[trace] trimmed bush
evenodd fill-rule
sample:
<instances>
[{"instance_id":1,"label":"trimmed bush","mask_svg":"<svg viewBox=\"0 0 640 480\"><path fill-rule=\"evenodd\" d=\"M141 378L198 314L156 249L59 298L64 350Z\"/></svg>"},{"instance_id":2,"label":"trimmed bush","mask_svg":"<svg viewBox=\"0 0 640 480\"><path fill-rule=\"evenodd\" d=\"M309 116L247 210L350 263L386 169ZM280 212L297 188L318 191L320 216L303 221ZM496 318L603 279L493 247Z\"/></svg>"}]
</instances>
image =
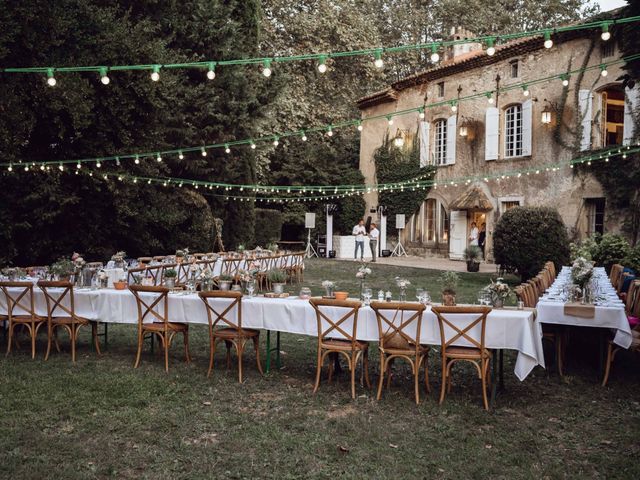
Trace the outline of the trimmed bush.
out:
<instances>
[{"instance_id":1,"label":"trimmed bush","mask_svg":"<svg viewBox=\"0 0 640 480\"><path fill-rule=\"evenodd\" d=\"M631 248L627 256L623 261L623 265L632 269L636 272L637 275L640 275L640 243L635 246L636 247Z\"/></svg>"},{"instance_id":2,"label":"trimmed bush","mask_svg":"<svg viewBox=\"0 0 640 480\"><path fill-rule=\"evenodd\" d=\"M535 207L516 207L507 211L500 219L495 229L493 240L493 251L496 262L504 269L511 272L516 272L521 275L523 281L535 276L542 268L546 261L553 261L558 272L562 265L568 264L570 256L568 238L566 228L557 210L551 208Z\"/></svg>"},{"instance_id":3,"label":"trimmed bush","mask_svg":"<svg viewBox=\"0 0 640 480\"><path fill-rule=\"evenodd\" d=\"M597 249L594 253L593 258L597 266L604 266L607 272L610 272L612 265L618 263L624 263L625 258L629 255L631 248L626 238L621 235L615 234L603 234L599 241Z\"/></svg>"},{"instance_id":4,"label":"trimmed bush","mask_svg":"<svg viewBox=\"0 0 640 480\"><path fill-rule=\"evenodd\" d=\"M267 209L255 208L255 237L256 245L264 248L268 245L277 241L280 240L283 221L283 215L281 211L273 209Z\"/></svg>"}]
</instances>

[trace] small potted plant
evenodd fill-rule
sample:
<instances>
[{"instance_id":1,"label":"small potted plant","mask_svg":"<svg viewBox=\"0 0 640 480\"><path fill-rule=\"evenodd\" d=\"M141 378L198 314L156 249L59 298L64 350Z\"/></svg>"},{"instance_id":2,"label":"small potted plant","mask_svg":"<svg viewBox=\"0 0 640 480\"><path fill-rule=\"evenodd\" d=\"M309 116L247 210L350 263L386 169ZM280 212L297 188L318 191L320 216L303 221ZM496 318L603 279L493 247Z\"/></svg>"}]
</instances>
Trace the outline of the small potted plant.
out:
<instances>
[{"instance_id":1,"label":"small potted plant","mask_svg":"<svg viewBox=\"0 0 640 480\"><path fill-rule=\"evenodd\" d=\"M268 280L271 284L273 293L278 294L282 294L284 290L284 286L286 282L286 274L283 270L277 269L273 269L268 271L267 276Z\"/></svg>"},{"instance_id":2,"label":"small potted plant","mask_svg":"<svg viewBox=\"0 0 640 480\"><path fill-rule=\"evenodd\" d=\"M185 249L177 249L175 253L176 263L182 263L189 252L188 248L183 248Z\"/></svg>"},{"instance_id":3,"label":"small potted plant","mask_svg":"<svg viewBox=\"0 0 640 480\"><path fill-rule=\"evenodd\" d=\"M177 276L177 272L174 268L170 268L164 271L164 283L165 287L173 289L174 287L175 289L175 284Z\"/></svg>"},{"instance_id":4,"label":"small potted plant","mask_svg":"<svg viewBox=\"0 0 640 480\"><path fill-rule=\"evenodd\" d=\"M482 257L482 252L479 246L473 245L469 245L464 251L464 258L467 264L467 272L478 272L480 265L480 261Z\"/></svg>"},{"instance_id":5,"label":"small potted plant","mask_svg":"<svg viewBox=\"0 0 640 480\"><path fill-rule=\"evenodd\" d=\"M52 274L58 277L59 280L64 281L68 281L75 270L75 264L71 259L63 257L51 265L50 269L49 269Z\"/></svg>"},{"instance_id":6,"label":"small potted plant","mask_svg":"<svg viewBox=\"0 0 640 480\"><path fill-rule=\"evenodd\" d=\"M124 268L124 260L126 256L126 252L124 251L119 251L112 255L111 259L114 263L114 268Z\"/></svg>"},{"instance_id":7,"label":"small potted plant","mask_svg":"<svg viewBox=\"0 0 640 480\"><path fill-rule=\"evenodd\" d=\"M491 282L485 289L491 296L492 305L496 308L503 308L504 302L512 293L510 287L505 283L504 283L502 278L498 278L494 283L493 279Z\"/></svg>"},{"instance_id":8,"label":"small potted plant","mask_svg":"<svg viewBox=\"0 0 640 480\"><path fill-rule=\"evenodd\" d=\"M448 271L442 273L439 278L440 283L442 288L442 302L444 306L456 306L456 292L459 281L459 274L456 272Z\"/></svg>"},{"instance_id":9,"label":"small potted plant","mask_svg":"<svg viewBox=\"0 0 640 480\"><path fill-rule=\"evenodd\" d=\"M278 247L277 243L273 242L272 242L267 245L266 249L273 253L277 253L278 249Z\"/></svg>"},{"instance_id":10,"label":"small potted plant","mask_svg":"<svg viewBox=\"0 0 640 480\"><path fill-rule=\"evenodd\" d=\"M396 284L400 290L399 295L399 301L401 302L405 302L406 300L406 290L411 284L411 282L406 279L399 277L395 277Z\"/></svg>"},{"instance_id":11,"label":"small potted plant","mask_svg":"<svg viewBox=\"0 0 640 480\"><path fill-rule=\"evenodd\" d=\"M224 273L219 276L218 281L218 286L219 290L223 290L225 291L230 290L230 287L233 280L233 277L228 274Z\"/></svg>"},{"instance_id":12,"label":"small potted plant","mask_svg":"<svg viewBox=\"0 0 640 480\"><path fill-rule=\"evenodd\" d=\"M121 278L114 282L114 288L117 290L125 290L127 287L127 281L126 277L121 277Z\"/></svg>"},{"instance_id":13,"label":"small potted plant","mask_svg":"<svg viewBox=\"0 0 640 480\"><path fill-rule=\"evenodd\" d=\"M332 281L328 280L326 280L322 282L322 286L325 290L325 298L334 298L334 291L336 287L336 283Z\"/></svg>"}]
</instances>

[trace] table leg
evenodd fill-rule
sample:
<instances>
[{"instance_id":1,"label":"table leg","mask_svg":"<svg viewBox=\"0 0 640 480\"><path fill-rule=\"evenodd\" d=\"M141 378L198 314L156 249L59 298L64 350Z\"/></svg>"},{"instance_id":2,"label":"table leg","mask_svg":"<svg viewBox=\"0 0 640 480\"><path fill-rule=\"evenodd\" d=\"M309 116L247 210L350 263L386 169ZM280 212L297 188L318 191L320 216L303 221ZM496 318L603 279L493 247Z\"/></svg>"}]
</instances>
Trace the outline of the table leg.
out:
<instances>
[{"instance_id":1,"label":"table leg","mask_svg":"<svg viewBox=\"0 0 640 480\"><path fill-rule=\"evenodd\" d=\"M490 404L492 407L495 403L498 393L504 391L504 351L502 350L493 349L492 352L493 357L492 366L492 386Z\"/></svg>"},{"instance_id":2,"label":"table leg","mask_svg":"<svg viewBox=\"0 0 640 480\"><path fill-rule=\"evenodd\" d=\"M279 370L280 369L282 368L281 359L281 332L277 330L276 335L276 366Z\"/></svg>"},{"instance_id":3,"label":"table leg","mask_svg":"<svg viewBox=\"0 0 640 480\"><path fill-rule=\"evenodd\" d=\"M265 373L269 375L271 364L271 358L270 354L271 350L270 346L271 340L271 331L267 329L266 338L266 352Z\"/></svg>"},{"instance_id":4,"label":"table leg","mask_svg":"<svg viewBox=\"0 0 640 480\"><path fill-rule=\"evenodd\" d=\"M280 369L282 367L280 349L281 351L281 332L276 330L276 344L275 348L271 348L271 331L267 329L266 348L266 352L265 373L268 374L271 368L271 355L275 350L276 354L276 368Z\"/></svg>"},{"instance_id":5,"label":"table leg","mask_svg":"<svg viewBox=\"0 0 640 480\"><path fill-rule=\"evenodd\" d=\"M504 391L504 350L501 349L499 352L499 387L500 391Z\"/></svg>"}]
</instances>

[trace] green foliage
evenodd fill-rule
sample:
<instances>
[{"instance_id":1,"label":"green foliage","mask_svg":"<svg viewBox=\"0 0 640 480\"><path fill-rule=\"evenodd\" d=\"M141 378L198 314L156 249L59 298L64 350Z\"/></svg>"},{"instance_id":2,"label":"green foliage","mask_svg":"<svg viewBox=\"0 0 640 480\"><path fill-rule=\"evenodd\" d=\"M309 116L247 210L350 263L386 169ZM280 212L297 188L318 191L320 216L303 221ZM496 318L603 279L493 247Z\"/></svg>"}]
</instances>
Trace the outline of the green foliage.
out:
<instances>
[{"instance_id":1,"label":"green foliage","mask_svg":"<svg viewBox=\"0 0 640 480\"><path fill-rule=\"evenodd\" d=\"M265 209L257 208L255 211L255 231L256 245L264 248L265 247L272 244L280 238L283 221L283 216L281 211L273 209Z\"/></svg>"},{"instance_id":2,"label":"green foliage","mask_svg":"<svg viewBox=\"0 0 640 480\"><path fill-rule=\"evenodd\" d=\"M334 228L336 234L349 235L354 227L363 216L365 212L365 202L361 195L342 197L335 202L338 206L338 211L334 218ZM352 169L344 172L343 177L345 180L344 184L364 184L364 179L359 170Z\"/></svg>"},{"instance_id":3,"label":"green foliage","mask_svg":"<svg viewBox=\"0 0 640 480\"><path fill-rule=\"evenodd\" d=\"M460 280L460 276L457 272L451 271L445 271L438 277L438 281L440 284L443 292L455 294Z\"/></svg>"},{"instance_id":4,"label":"green foliage","mask_svg":"<svg viewBox=\"0 0 640 480\"><path fill-rule=\"evenodd\" d=\"M61 276L66 276L70 275L74 272L75 268L74 262L71 259L62 257L52 264L49 269L49 272L60 277Z\"/></svg>"},{"instance_id":5,"label":"green foliage","mask_svg":"<svg viewBox=\"0 0 640 480\"><path fill-rule=\"evenodd\" d=\"M597 233L590 236L579 242L570 244L570 257L572 262L580 257L584 258L588 260L593 260L595 255L597 257L598 244L600 240L601 235Z\"/></svg>"},{"instance_id":6,"label":"green foliage","mask_svg":"<svg viewBox=\"0 0 640 480\"><path fill-rule=\"evenodd\" d=\"M466 247L463 254L465 261L470 262L479 262L482 256L482 251L479 246L475 245L471 245Z\"/></svg>"},{"instance_id":7,"label":"green foliage","mask_svg":"<svg viewBox=\"0 0 640 480\"><path fill-rule=\"evenodd\" d=\"M166 270L165 270L163 275L164 275L165 278L176 278L177 276L177 272L175 269L171 268Z\"/></svg>"},{"instance_id":8,"label":"green foliage","mask_svg":"<svg viewBox=\"0 0 640 480\"><path fill-rule=\"evenodd\" d=\"M638 244L634 247L629 249L629 251L622 263L626 267L633 269L636 274L640 275L640 244Z\"/></svg>"},{"instance_id":9,"label":"green foliage","mask_svg":"<svg viewBox=\"0 0 640 480\"><path fill-rule=\"evenodd\" d=\"M603 266L609 272L613 264L620 263L626 266L629 259L630 263L634 263L633 248L629 245L628 241L624 236L616 234L608 234L601 235L597 233L576 244L571 244L571 256L572 260L578 257L583 257L594 262L596 266Z\"/></svg>"},{"instance_id":10,"label":"green foliage","mask_svg":"<svg viewBox=\"0 0 640 480\"><path fill-rule=\"evenodd\" d=\"M524 281L537 274L546 261L553 261L557 270L568 263L570 254L568 238L566 228L557 210L551 208L537 207L516 207L505 212L501 217L496 226L493 239L494 243L493 250L496 263L500 264L502 268L508 271L517 271Z\"/></svg>"},{"instance_id":11,"label":"green foliage","mask_svg":"<svg viewBox=\"0 0 640 480\"><path fill-rule=\"evenodd\" d=\"M419 177L423 179L431 178L435 173L436 169L434 166L420 167L419 135L415 135L410 144L400 148L395 146L393 141L387 132L382 145L374 152L374 161L376 166L377 180L379 184L405 181ZM387 208L389 232L396 228L395 221L395 214L404 214L409 216L415 213L428 194L428 189L413 189L408 187L384 191L379 193L379 203Z\"/></svg>"},{"instance_id":12,"label":"green foliage","mask_svg":"<svg viewBox=\"0 0 640 480\"><path fill-rule=\"evenodd\" d=\"M274 283L285 283L286 281L286 274L283 270L277 269L272 269L267 272L267 275L269 282Z\"/></svg>"}]
</instances>

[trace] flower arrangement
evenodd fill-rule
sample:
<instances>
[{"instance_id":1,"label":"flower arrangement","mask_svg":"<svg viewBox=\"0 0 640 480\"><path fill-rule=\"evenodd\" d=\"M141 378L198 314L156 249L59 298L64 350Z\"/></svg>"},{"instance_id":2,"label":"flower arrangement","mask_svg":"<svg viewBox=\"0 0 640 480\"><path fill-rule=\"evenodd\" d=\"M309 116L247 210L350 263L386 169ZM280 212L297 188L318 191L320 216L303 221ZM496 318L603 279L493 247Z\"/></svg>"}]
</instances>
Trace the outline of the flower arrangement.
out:
<instances>
[{"instance_id":1,"label":"flower arrangement","mask_svg":"<svg viewBox=\"0 0 640 480\"><path fill-rule=\"evenodd\" d=\"M183 258L187 256L189 253L189 249L187 248L183 248L185 249L180 249L176 250L175 255L175 257L179 258Z\"/></svg>"},{"instance_id":2,"label":"flower arrangement","mask_svg":"<svg viewBox=\"0 0 640 480\"><path fill-rule=\"evenodd\" d=\"M441 285L443 294L450 294L455 295L459 281L460 277L457 272L450 271L446 271L441 274L438 279Z\"/></svg>"},{"instance_id":3,"label":"flower arrangement","mask_svg":"<svg viewBox=\"0 0 640 480\"><path fill-rule=\"evenodd\" d=\"M243 244L239 244L236 249L237 252L239 253L243 253L245 250L246 249L244 245Z\"/></svg>"},{"instance_id":4,"label":"flower arrangement","mask_svg":"<svg viewBox=\"0 0 640 480\"><path fill-rule=\"evenodd\" d=\"M502 278L498 278L495 282L491 279L491 283L483 289L490 294L492 302L494 306L502 305L507 298L512 294L510 287L505 283L504 283Z\"/></svg>"},{"instance_id":5,"label":"flower arrangement","mask_svg":"<svg viewBox=\"0 0 640 480\"><path fill-rule=\"evenodd\" d=\"M214 276L213 277L213 272L208 266L201 270L199 274L199 278L203 280L212 280Z\"/></svg>"},{"instance_id":6,"label":"flower arrangement","mask_svg":"<svg viewBox=\"0 0 640 480\"><path fill-rule=\"evenodd\" d=\"M16 279L23 278L27 275L25 270L18 267L8 267L1 270L0 273L5 276L11 279Z\"/></svg>"},{"instance_id":7,"label":"flower arrangement","mask_svg":"<svg viewBox=\"0 0 640 480\"><path fill-rule=\"evenodd\" d=\"M411 282L406 279L399 277L395 277L395 281L397 286L401 289L404 289L408 288L411 284Z\"/></svg>"},{"instance_id":8,"label":"flower arrangement","mask_svg":"<svg viewBox=\"0 0 640 480\"><path fill-rule=\"evenodd\" d=\"M255 279L256 276L259 271L259 265L255 262L251 262L247 269L240 269L239 274L240 280L243 282L247 282Z\"/></svg>"},{"instance_id":9,"label":"flower arrangement","mask_svg":"<svg viewBox=\"0 0 640 480\"><path fill-rule=\"evenodd\" d=\"M62 257L51 265L50 270L51 273L60 277L68 277L75 272L75 264L71 259Z\"/></svg>"},{"instance_id":10,"label":"flower arrangement","mask_svg":"<svg viewBox=\"0 0 640 480\"><path fill-rule=\"evenodd\" d=\"M108 284L108 280L109 278L107 272L103 269L101 269L98 273L97 275L100 287L101 288L107 288Z\"/></svg>"},{"instance_id":11,"label":"flower arrangement","mask_svg":"<svg viewBox=\"0 0 640 480\"><path fill-rule=\"evenodd\" d=\"M86 262L80 254L74 253L72 257L72 260L77 271L78 270L82 270L82 269L86 264Z\"/></svg>"},{"instance_id":12,"label":"flower arrangement","mask_svg":"<svg viewBox=\"0 0 640 480\"><path fill-rule=\"evenodd\" d=\"M124 251L119 251L112 255L111 260L113 260L115 262L123 262L125 257L126 257L126 252Z\"/></svg>"},{"instance_id":13,"label":"flower arrangement","mask_svg":"<svg viewBox=\"0 0 640 480\"><path fill-rule=\"evenodd\" d=\"M269 282L278 284L287 282L286 281L286 274L283 270L277 269L273 269L268 271L267 276Z\"/></svg>"},{"instance_id":14,"label":"flower arrangement","mask_svg":"<svg viewBox=\"0 0 640 480\"><path fill-rule=\"evenodd\" d=\"M594 265L584 257L578 257L573 263L571 269L571 277L572 283L578 286L583 290L592 278Z\"/></svg>"},{"instance_id":15,"label":"flower arrangement","mask_svg":"<svg viewBox=\"0 0 640 480\"><path fill-rule=\"evenodd\" d=\"M326 280L322 282L322 287L326 289L332 289L337 287L335 286L337 286L335 282L328 280Z\"/></svg>"},{"instance_id":16,"label":"flower arrangement","mask_svg":"<svg viewBox=\"0 0 640 480\"><path fill-rule=\"evenodd\" d=\"M231 282L233 279L233 277L225 272L218 277L219 281L224 282Z\"/></svg>"},{"instance_id":17,"label":"flower arrangement","mask_svg":"<svg viewBox=\"0 0 640 480\"><path fill-rule=\"evenodd\" d=\"M372 272L371 268L370 268L363 264L359 268L355 276L359 279L364 280L367 276L371 274Z\"/></svg>"},{"instance_id":18,"label":"flower arrangement","mask_svg":"<svg viewBox=\"0 0 640 480\"><path fill-rule=\"evenodd\" d=\"M274 253L277 253L278 249L278 247L277 243L273 243L273 242L267 245L266 249Z\"/></svg>"}]
</instances>

